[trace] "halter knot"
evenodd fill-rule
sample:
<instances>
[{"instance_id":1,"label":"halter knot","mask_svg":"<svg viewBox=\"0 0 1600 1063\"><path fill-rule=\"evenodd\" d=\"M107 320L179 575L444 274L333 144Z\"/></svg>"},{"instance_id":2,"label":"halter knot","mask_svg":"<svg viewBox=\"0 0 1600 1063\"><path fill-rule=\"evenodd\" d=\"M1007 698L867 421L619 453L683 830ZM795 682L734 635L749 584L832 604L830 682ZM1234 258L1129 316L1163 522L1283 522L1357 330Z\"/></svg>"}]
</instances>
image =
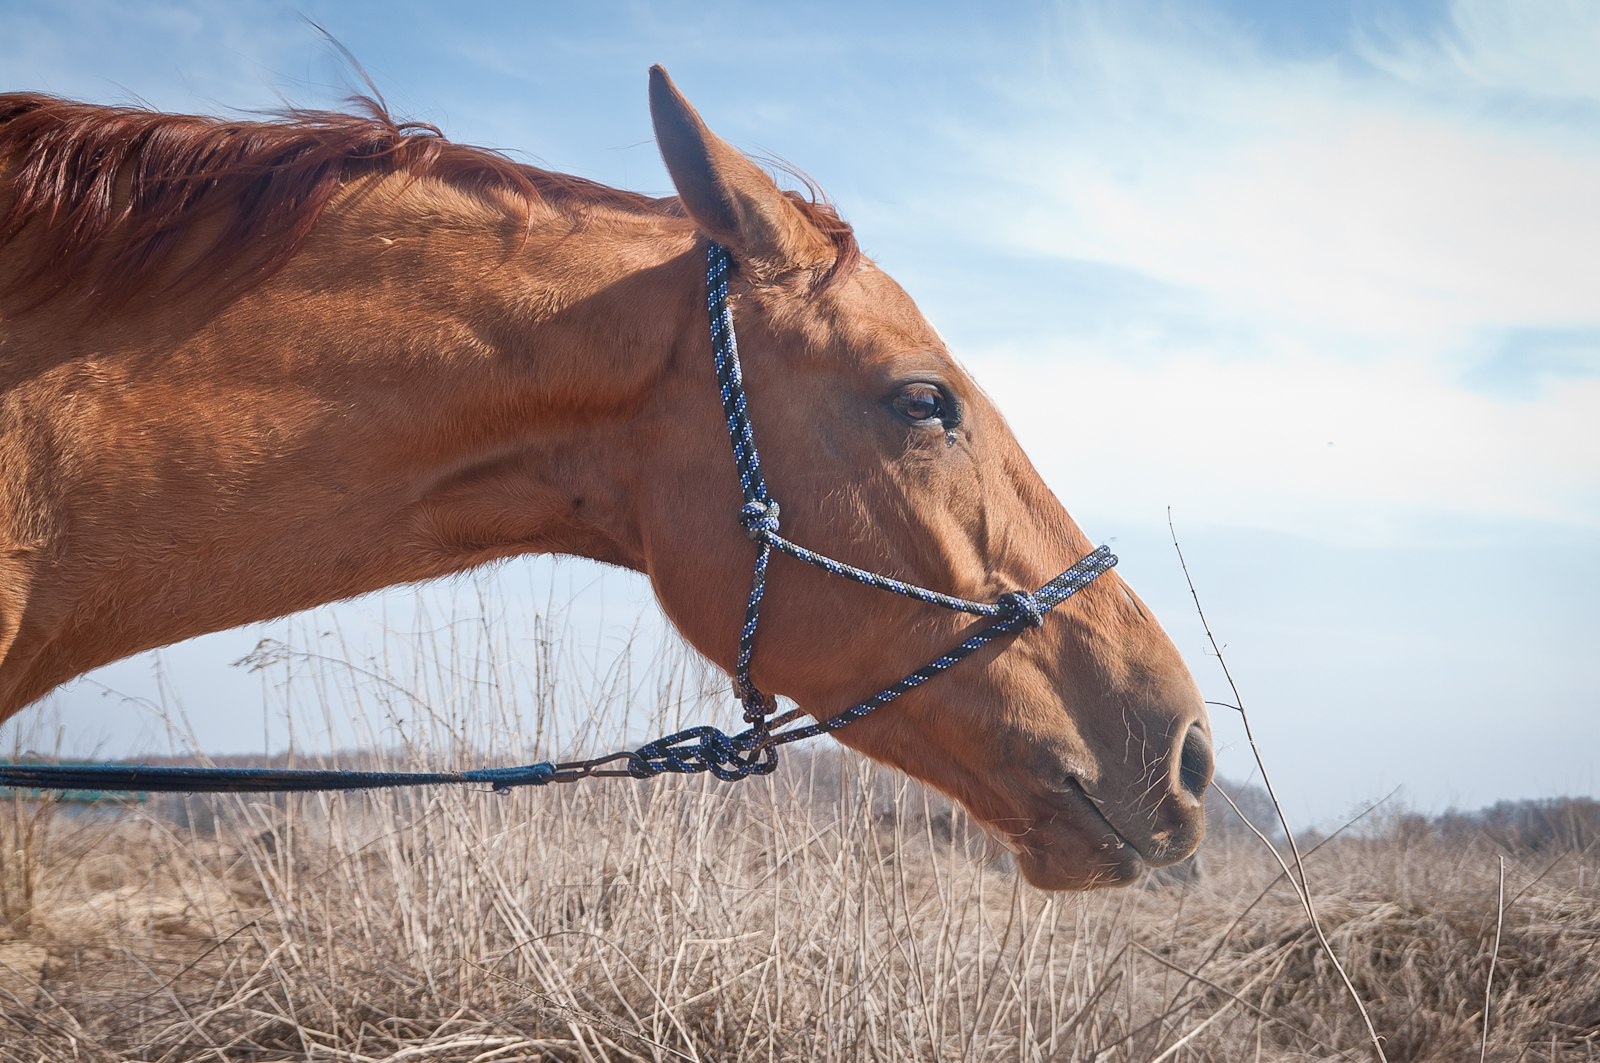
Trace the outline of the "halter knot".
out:
<instances>
[{"instance_id":1,"label":"halter knot","mask_svg":"<svg viewBox=\"0 0 1600 1063\"><path fill-rule=\"evenodd\" d=\"M748 678L748 676L734 681L734 693L743 708L743 719L749 724L759 724L776 710L776 700L770 695L757 688Z\"/></svg>"},{"instance_id":2,"label":"halter knot","mask_svg":"<svg viewBox=\"0 0 1600 1063\"><path fill-rule=\"evenodd\" d=\"M702 726L687 729L648 744L629 754L628 773L635 778L644 779L667 773L688 774L707 772L724 781L734 781L754 775L770 774L776 765L776 748L764 741L765 735L753 730L731 736L712 726Z\"/></svg>"},{"instance_id":3,"label":"halter knot","mask_svg":"<svg viewBox=\"0 0 1600 1063\"><path fill-rule=\"evenodd\" d=\"M1024 590L1018 590L1004 593L1000 596L997 603L1006 618L1020 622L1021 626L1038 628L1043 625L1045 611L1035 594Z\"/></svg>"},{"instance_id":4,"label":"halter knot","mask_svg":"<svg viewBox=\"0 0 1600 1063\"><path fill-rule=\"evenodd\" d=\"M780 505L774 500L769 499L764 501L751 501L742 506L739 512L739 517L749 539L758 542L763 541L766 535L779 532Z\"/></svg>"}]
</instances>

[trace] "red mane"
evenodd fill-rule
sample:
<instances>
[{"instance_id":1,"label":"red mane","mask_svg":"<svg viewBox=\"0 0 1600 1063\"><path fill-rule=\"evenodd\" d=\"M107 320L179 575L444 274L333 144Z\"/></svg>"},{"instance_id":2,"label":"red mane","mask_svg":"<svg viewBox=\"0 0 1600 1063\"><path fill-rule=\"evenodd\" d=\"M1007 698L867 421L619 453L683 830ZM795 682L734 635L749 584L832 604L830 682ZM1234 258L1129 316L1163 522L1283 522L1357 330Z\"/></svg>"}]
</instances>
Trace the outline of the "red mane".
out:
<instances>
[{"instance_id":1,"label":"red mane","mask_svg":"<svg viewBox=\"0 0 1600 1063\"><path fill-rule=\"evenodd\" d=\"M401 173L433 177L467 190L509 192L529 203L542 202L576 217L587 207L602 206L666 216L682 216L676 198L657 199L512 161L500 152L450 142L432 124L398 121L375 99L358 97L359 113L295 110L274 121L241 121L78 103L40 94L0 94L0 249L27 233L34 243L20 274L0 282L0 289L30 289L40 302L73 290L102 302L120 303L150 285L197 220L214 221L217 232L201 253L182 265L174 284L220 275L236 290L259 284L289 262L343 181L366 173ZM789 194L840 252L831 275L844 273L860 256L852 231L826 202Z\"/></svg>"}]
</instances>

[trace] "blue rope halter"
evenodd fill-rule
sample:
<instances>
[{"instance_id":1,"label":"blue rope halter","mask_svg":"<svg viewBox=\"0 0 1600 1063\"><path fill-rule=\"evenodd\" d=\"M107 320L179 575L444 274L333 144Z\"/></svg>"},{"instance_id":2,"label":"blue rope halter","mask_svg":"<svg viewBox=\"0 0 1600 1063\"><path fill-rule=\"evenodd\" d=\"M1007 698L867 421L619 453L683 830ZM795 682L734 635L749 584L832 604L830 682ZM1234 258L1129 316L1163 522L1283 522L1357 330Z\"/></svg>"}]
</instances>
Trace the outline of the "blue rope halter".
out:
<instances>
[{"instance_id":1,"label":"blue rope halter","mask_svg":"<svg viewBox=\"0 0 1600 1063\"><path fill-rule=\"evenodd\" d=\"M738 515L748 537L757 544L757 554L735 661L734 684L749 728L732 736L710 725L687 728L635 749L588 760L458 772L383 772L331 770L104 765L0 765L0 786L40 789L82 789L163 792L267 792L368 789L451 783L483 783L502 793L515 787L572 781L593 776L648 777L708 772L718 779L732 781L774 771L779 746L838 730L913 690L997 639L1043 624L1044 616L1118 562L1104 545L1037 589L1008 591L991 604L963 599L870 572L802 547L780 535L780 507L768 492L749 417L728 295L731 262L727 250L712 242L707 252L707 304L715 369L744 502ZM994 620L952 649L870 697L825 720L780 730L804 714L797 709L774 719L775 699L756 688L750 673L769 563L774 550L843 578L937 606Z\"/></svg>"}]
</instances>

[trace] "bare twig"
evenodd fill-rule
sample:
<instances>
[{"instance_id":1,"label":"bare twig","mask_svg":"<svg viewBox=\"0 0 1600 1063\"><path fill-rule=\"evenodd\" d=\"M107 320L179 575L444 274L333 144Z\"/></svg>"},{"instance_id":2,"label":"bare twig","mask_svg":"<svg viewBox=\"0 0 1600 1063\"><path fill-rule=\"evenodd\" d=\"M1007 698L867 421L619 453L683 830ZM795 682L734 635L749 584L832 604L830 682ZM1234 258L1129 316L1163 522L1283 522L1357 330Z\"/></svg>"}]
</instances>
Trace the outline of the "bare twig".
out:
<instances>
[{"instance_id":1,"label":"bare twig","mask_svg":"<svg viewBox=\"0 0 1600 1063\"><path fill-rule=\"evenodd\" d=\"M1480 1063L1486 1059L1490 1027L1493 979L1501 940L1505 907L1505 860L1502 854L1498 859L1498 885L1496 929L1485 987L1482 1041L1480 1048Z\"/></svg>"},{"instance_id":2,"label":"bare twig","mask_svg":"<svg viewBox=\"0 0 1600 1063\"><path fill-rule=\"evenodd\" d=\"M1271 966L1264 967L1235 991L1181 967L1141 944L1134 943L1133 947L1161 966L1182 974L1227 998L1228 1003L1208 1017L1151 1063L1158 1063L1190 1040L1233 1004L1238 1004L1257 1015L1268 1024L1279 1026L1305 1038L1320 1047L1328 1049L1341 1058L1350 1058L1347 1053L1322 1041L1310 1031L1272 1015L1245 999L1241 994L1262 980L1274 970Z\"/></svg>"},{"instance_id":3,"label":"bare twig","mask_svg":"<svg viewBox=\"0 0 1600 1063\"><path fill-rule=\"evenodd\" d=\"M468 960L469 964L488 976L521 990L535 1007L568 1017L568 1022L576 1029L584 1025L610 1030L625 1037L634 1039L658 1051L683 1060L690 1060L694 1058L649 1037L637 1030L628 1028L609 1018L585 1011L571 1004L563 1002L519 980L498 972L487 966Z\"/></svg>"},{"instance_id":4,"label":"bare twig","mask_svg":"<svg viewBox=\"0 0 1600 1063\"><path fill-rule=\"evenodd\" d=\"M1229 926L1218 936L1207 954L1188 971L1169 964L1169 968L1185 975L1185 980L1171 996L1172 1001L1177 1002L1191 983L1204 980L1200 974L1215 961L1236 930L1281 881L1292 880L1280 862L1280 872L1260 890L1252 901L1237 912ZM1156 1015L1107 1045L1107 1049L1132 1040L1146 1030L1191 1007L1194 1003L1192 999L1184 1003L1173 1003ZM1356 814L1305 852L1304 857L1308 859L1351 827L1394 796L1397 789ZM1221 785L1213 782L1213 786L1248 828L1262 838L1260 832Z\"/></svg>"},{"instance_id":5,"label":"bare twig","mask_svg":"<svg viewBox=\"0 0 1600 1063\"><path fill-rule=\"evenodd\" d=\"M1191 574L1179 544L1169 506L1168 513L1169 531L1206 637L1235 699L1231 706L1239 715L1251 750L1264 785L1285 834L1298 880L1275 847L1257 830L1257 835L1268 848L1296 891L1320 944L1343 982L1365 1025L1379 1060L1388 1063L1381 1039L1356 988L1332 947L1320 923L1306 876L1302 856L1266 768L1238 688L1205 615Z\"/></svg>"}]
</instances>

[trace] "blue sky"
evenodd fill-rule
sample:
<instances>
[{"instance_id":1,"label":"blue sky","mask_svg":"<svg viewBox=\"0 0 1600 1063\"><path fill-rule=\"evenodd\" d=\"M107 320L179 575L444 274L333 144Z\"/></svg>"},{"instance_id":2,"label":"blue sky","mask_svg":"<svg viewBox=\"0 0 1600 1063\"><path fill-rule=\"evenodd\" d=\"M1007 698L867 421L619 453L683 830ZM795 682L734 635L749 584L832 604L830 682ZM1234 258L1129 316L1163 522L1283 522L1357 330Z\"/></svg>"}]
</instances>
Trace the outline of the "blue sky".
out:
<instances>
[{"instance_id":1,"label":"blue sky","mask_svg":"<svg viewBox=\"0 0 1600 1063\"><path fill-rule=\"evenodd\" d=\"M1600 12L1585 3L1265 4L1251 3L757 4L29 3L1 0L0 70L5 86L210 113L336 102L352 85L337 56L301 16L317 21L358 56L400 114L435 122L457 140L517 150L538 163L647 192L671 190L652 143L644 95L646 66L662 61L718 131L746 151L795 163L818 180L1001 405L1046 478L1093 538L1112 541L1126 574L1163 617L1211 697L1224 698L1165 530L1168 506L1280 787L1299 820L1324 822L1393 788L1424 809L1600 790L1600 195ZM260 681L228 664L283 623L217 636L112 668L60 691L22 726L61 720L72 747L118 755L167 741L163 729L103 690L153 696L156 670L210 752L254 751L282 740L260 708ZM513 567L495 578L512 597L531 585L583 594L571 614L585 645L606 646L636 617L644 593L636 581L573 564ZM415 595L405 590L300 621L368 640L412 621ZM1249 774L1237 725L1217 712L1223 773ZM461 587L426 591L430 616L459 603Z\"/></svg>"}]
</instances>

